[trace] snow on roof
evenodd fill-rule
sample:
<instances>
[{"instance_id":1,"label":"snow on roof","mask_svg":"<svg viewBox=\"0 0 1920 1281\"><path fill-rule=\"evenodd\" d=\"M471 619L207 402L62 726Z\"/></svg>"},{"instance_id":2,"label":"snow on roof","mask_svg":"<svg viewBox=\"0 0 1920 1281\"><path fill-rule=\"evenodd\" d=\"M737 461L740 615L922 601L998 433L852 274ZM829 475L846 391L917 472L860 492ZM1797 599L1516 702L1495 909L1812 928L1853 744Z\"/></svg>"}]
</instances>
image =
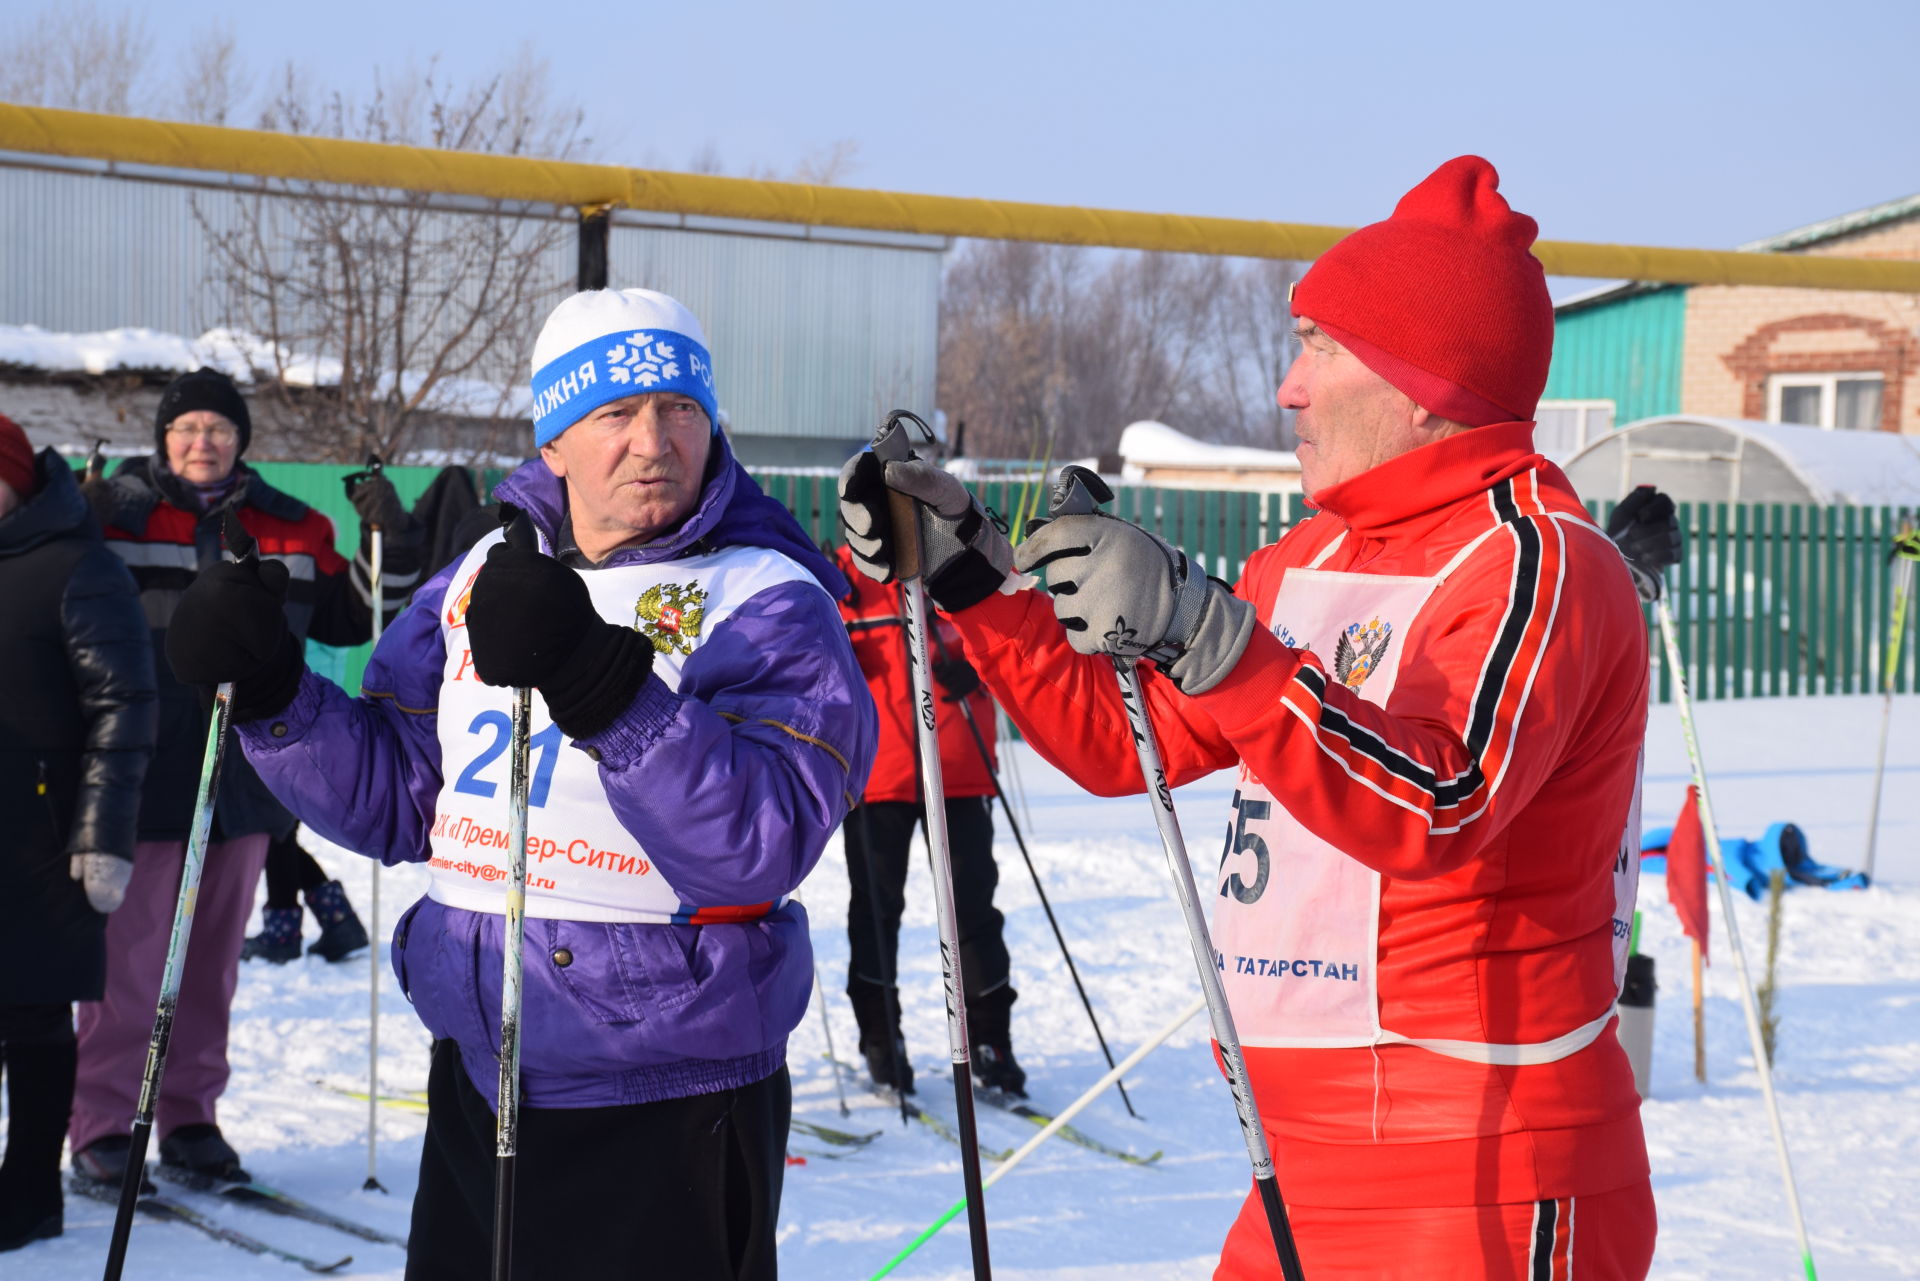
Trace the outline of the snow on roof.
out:
<instances>
[{"instance_id":1,"label":"snow on roof","mask_svg":"<svg viewBox=\"0 0 1920 1281\"><path fill-rule=\"evenodd\" d=\"M0 364L63 373L105 374L117 370L183 372L215 363L232 375L243 375L245 371L220 361L216 353L178 335L145 328L122 328L90 333L65 333L45 330L33 325L0 325Z\"/></svg>"},{"instance_id":2,"label":"snow on roof","mask_svg":"<svg viewBox=\"0 0 1920 1281\"><path fill-rule=\"evenodd\" d=\"M1216 444L1196 440L1160 422L1140 421L1127 426L1120 435L1118 451L1124 463L1130 467L1153 466L1172 466L1195 468L1298 470L1298 461L1293 452Z\"/></svg>"},{"instance_id":3,"label":"snow on roof","mask_svg":"<svg viewBox=\"0 0 1920 1281\"><path fill-rule=\"evenodd\" d=\"M182 374L203 367L216 367L242 383L252 381L255 371L270 371L276 366L272 346L256 335L223 328L211 329L197 339L145 328L124 328L88 333L67 333L45 330L35 325L0 325L0 364L59 373L106 374L117 370ZM496 384L474 379L441 379L427 399L427 408L473 417L530 416L531 392L522 382L504 391ZM341 375L340 361L288 353L281 362L285 384L306 387L337 385ZM402 393L410 395L421 385L422 376L410 370L399 379Z\"/></svg>"},{"instance_id":4,"label":"snow on roof","mask_svg":"<svg viewBox=\"0 0 1920 1281\"><path fill-rule=\"evenodd\" d=\"M1829 430L1801 425L1695 415L1670 415L1640 420L1599 438L1568 461L1568 468L1581 457L1630 435L1658 437L1665 426L1696 424L1714 427L1766 450L1806 485L1812 501L1823 504L1910 505L1920 500L1920 437L1892 432Z\"/></svg>"}]
</instances>

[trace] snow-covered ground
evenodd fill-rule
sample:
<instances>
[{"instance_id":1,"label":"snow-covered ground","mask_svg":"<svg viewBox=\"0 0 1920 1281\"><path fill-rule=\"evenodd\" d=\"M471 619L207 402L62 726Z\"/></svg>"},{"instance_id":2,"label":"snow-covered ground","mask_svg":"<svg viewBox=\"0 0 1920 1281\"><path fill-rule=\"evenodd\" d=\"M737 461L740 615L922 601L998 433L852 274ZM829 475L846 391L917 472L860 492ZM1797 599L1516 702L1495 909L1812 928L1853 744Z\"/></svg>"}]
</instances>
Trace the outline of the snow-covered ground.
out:
<instances>
[{"instance_id":1,"label":"snow-covered ground","mask_svg":"<svg viewBox=\"0 0 1920 1281\"><path fill-rule=\"evenodd\" d=\"M1880 884L1867 892L1794 891L1784 903L1777 1086L1817 1261L1824 1276L1869 1280L1920 1275L1920 905L1920 697L1897 705L1879 851ZM1142 1121L1131 1120L1111 1092L1080 1118L1085 1130L1123 1146L1166 1155L1144 1170L1055 1141L987 1193L996 1276L1033 1281L1205 1278L1245 1186L1246 1164L1229 1098L1206 1050L1204 1019L1193 1019L1127 1080ZM1653 1275L1666 1279L1800 1276L1797 1253L1741 1016L1717 900L1706 999L1709 1084L1694 1083L1685 945L1657 876L1642 881L1643 949L1656 956L1661 986L1650 1099L1644 1111L1662 1227ZM381 1109L380 1176L392 1194L365 1193L364 1105L324 1087L361 1088L365 1073L366 963L332 966L310 958L284 968L247 966L234 1010L234 1077L221 1122L258 1177L403 1235L423 1122L415 1113ZM1011 754L1030 809L1029 844L1116 1055L1158 1031L1198 990L1145 801L1087 799L1022 749ZM850 1119L840 1118L817 1008L791 1042L797 1118L882 1136L844 1160L823 1157L828 1145L796 1135L782 1212L782 1275L802 1279L866 1278L962 1194L958 1150L920 1126L905 1130L881 1101L849 1086ZM1723 832L1754 837L1782 818L1802 824L1817 859L1850 866L1862 856L1879 699L1707 703L1699 717ZM1000 831L1001 893L1021 996L1015 1018L1016 1045L1040 1106L1060 1108L1104 1069L1016 848ZM924 868L916 868L902 948L906 1028L927 1107L951 1115L933 914ZM299 1270L213 1242L185 1228L141 1223L133 1238L129 1277L287 1279ZM836 1047L850 1056L855 1027L843 998L845 873L837 844L805 887ZM93 1278L104 1260L110 1209L69 1198L66 1236L0 1259L7 1281ZM317 1254L357 1256L341 1277L400 1278L402 1252L234 1206L217 1211L255 1235ZM427 1043L390 976L383 977L382 1073L385 1089L420 1089L426 1079ZM1675 713L1656 708L1650 733L1645 814L1650 825L1672 820L1688 778ZM1230 790L1222 774L1177 794L1196 859L1208 858ZM893 1275L958 1280L971 1275L963 1219L950 1225ZM424 887L421 868L382 875L386 920ZM983 1108L983 1141L1010 1148L1033 1133L1027 1123ZM365 905L370 865L334 851L321 855ZM1739 900L1739 927L1757 965L1765 936L1764 906Z\"/></svg>"}]
</instances>

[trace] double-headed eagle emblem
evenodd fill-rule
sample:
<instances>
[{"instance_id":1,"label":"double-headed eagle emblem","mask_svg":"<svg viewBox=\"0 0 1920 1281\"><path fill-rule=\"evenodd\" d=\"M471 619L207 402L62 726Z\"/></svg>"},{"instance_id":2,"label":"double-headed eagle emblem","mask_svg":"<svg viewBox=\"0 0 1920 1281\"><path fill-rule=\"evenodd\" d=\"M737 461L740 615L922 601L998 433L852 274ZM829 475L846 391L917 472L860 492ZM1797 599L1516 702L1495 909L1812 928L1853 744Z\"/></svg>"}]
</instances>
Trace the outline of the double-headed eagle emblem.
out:
<instances>
[{"instance_id":1,"label":"double-headed eagle emblem","mask_svg":"<svg viewBox=\"0 0 1920 1281\"><path fill-rule=\"evenodd\" d=\"M1348 626L1338 637L1334 663L1336 679L1349 688L1357 690L1382 663L1393 635L1392 625L1375 618L1364 624L1356 623Z\"/></svg>"},{"instance_id":2,"label":"double-headed eagle emblem","mask_svg":"<svg viewBox=\"0 0 1920 1281\"><path fill-rule=\"evenodd\" d=\"M702 628L707 592L693 583L683 584L662 584L651 587L638 598L635 605L635 629L648 636L657 653L691 655Z\"/></svg>"}]
</instances>

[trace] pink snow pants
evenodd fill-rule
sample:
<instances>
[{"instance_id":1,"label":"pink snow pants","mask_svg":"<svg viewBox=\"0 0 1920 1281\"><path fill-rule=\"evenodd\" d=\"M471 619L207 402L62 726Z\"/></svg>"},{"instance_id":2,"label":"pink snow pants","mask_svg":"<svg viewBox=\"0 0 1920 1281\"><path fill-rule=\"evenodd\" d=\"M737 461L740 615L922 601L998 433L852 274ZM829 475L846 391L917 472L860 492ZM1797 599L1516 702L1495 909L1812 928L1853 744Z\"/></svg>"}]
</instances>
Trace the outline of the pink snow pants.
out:
<instances>
[{"instance_id":1,"label":"pink snow pants","mask_svg":"<svg viewBox=\"0 0 1920 1281\"><path fill-rule=\"evenodd\" d=\"M78 1064L69 1139L74 1153L103 1137L130 1134L137 1106L185 856L185 842L140 842L136 847L133 873L123 905L107 918L107 981L102 1001L78 1003ZM162 1138L188 1123L214 1123L216 1102L228 1083L228 1015L237 980L238 958L270 839L264 833L211 844L205 860L155 1118L155 1129Z\"/></svg>"}]
</instances>

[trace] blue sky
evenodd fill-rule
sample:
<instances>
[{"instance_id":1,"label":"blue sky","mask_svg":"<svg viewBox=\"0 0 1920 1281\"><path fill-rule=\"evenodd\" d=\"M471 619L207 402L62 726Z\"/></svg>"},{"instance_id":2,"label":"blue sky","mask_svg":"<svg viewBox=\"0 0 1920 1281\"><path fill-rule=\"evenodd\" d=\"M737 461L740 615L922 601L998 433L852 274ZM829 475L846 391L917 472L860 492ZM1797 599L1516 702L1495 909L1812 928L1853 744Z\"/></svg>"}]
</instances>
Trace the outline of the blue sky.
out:
<instances>
[{"instance_id":1,"label":"blue sky","mask_svg":"<svg viewBox=\"0 0 1920 1281\"><path fill-rule=\"evenodd\" d=\"M1346 225L1384 216L1400 193L1448 156L1473 150L1495 161L1513 204L1537 217L1547 238L1705 247L1729 246L1920 189L1920 131L1912 96L1920 18L1916 0L1827 0L1826 4L1642 2L1574 5L1459 3L1004 3L934 6L907 3L534 5L483 0L431 8L358 0L295 7L176 0L145 13L157 42L172 46L215 19L229 23L256 69L296 57L322 83L365 84L370 68L436 56L455 74L479 74L526 40L549 60L560 88L585 107L605 160L679 167L709 145L730 169L782 168L843 138L859 144L853 186Z\"/></svg>"}]
</instances>

